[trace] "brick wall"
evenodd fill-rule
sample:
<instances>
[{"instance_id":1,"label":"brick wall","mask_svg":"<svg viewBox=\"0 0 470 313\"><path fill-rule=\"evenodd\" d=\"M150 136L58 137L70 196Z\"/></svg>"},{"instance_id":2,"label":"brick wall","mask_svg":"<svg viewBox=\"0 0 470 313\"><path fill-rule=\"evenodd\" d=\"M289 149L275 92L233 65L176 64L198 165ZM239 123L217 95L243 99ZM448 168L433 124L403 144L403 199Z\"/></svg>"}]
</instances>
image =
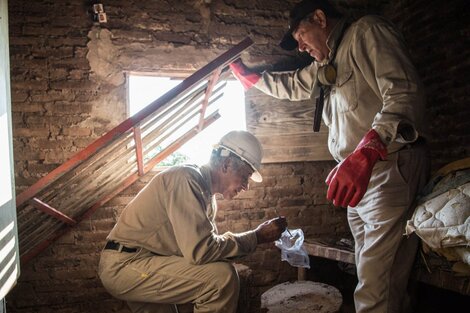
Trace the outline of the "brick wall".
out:
<instances>
[{"instance_id":1,"label":"brick wall","mask_svg":"<svg viewBox=\"0 0 470 313\"><path fill-rule=\"evenodd\" d=\"M426 113L429 129L430 146L432 158L432 166L436 170L447 163L470 156L470 111L468 106L469 96L469 69L470 51L467 47L470 42L470 31L468 1L463 0L441 1L413 1L401 0L392 2L384 11L384 15L388 17L398 25L402 31L409 47L412 58L423 80L427 96L427 109Z\"/></svg>"},{"instance_id":2,"label":"brick wall","mask_svg":"<svg viewBox=\"0 0 470 313\"><path fill-rule=\"evenodd\" d=\"M73 155L126 117L126 95L125 72L130 71L173 73L187 73L198 68L249 34L257 44L248 51L250 60L268 62L287 55L276 46L286 24L287 11L293 1L256 0L170 1L103 1L109 22L103 25L93 23L87 1L9 0L11 74L15 171L17 194ZM464 68L468 67L468 50L463 49L469 33L463 0L443 3L439 1L357 1L347 2L354 14L382 11L402 28L427 89L429 119L434 167L469 155L469 110L466 102L468 93ZM99 252L120 211L153 175L149 174L115 198L23 267L19 283L7 298L8 312L128 312L127 307L107 294L96 275ZM330 162L299 162L264 165L263 170L265 180L234 201L220 201L217 219L219 230L245 231L274 216L274 206L287 216L291 227L301 227L308 235L343 234L347 232L344 211L326 203L324 178L334 164ZM280 260L279 251L267 244L242 261L254 270L253 302L259 300L259 294L272 285L295 277L295 270Z\"/></svg>"},{"instance_id":3,"label":"brick wall","mask_svg":"<svg viewBox=\"0 0 470 313\"><path fill-rule=\"evenodd\" d=\"M51 312L51 310L62 312L114 312L113 310L128 312L126 306L120 301L114 299L102 288L96 273L100 249L104 244L106 236L114 224L119 213L134 195L154 176L152 172L102 207L89 219L79 225L62 237L48 249L23 267L19 284L8 297L9 312ZM323 236L334 233L340 236L348 233L344 210L332 207L325 199L326 187L322 181L334 164L330 162L306 163L299 162L262 166L263 183L255 184L249 190L232 201L219 201L219 209L216 219L220 232L230 231L241 232L254 228L263 221L276 215L274 208L287 217L291 228L302 228L306 235ZM253 285L250 291L253 308L258 307L260 294L271 286L284 281L295 279L297 271L285 262L280 262L279 250L269 243L259 247L254 254L239 261L253 269Z\"/></svg>"}]
</instances>

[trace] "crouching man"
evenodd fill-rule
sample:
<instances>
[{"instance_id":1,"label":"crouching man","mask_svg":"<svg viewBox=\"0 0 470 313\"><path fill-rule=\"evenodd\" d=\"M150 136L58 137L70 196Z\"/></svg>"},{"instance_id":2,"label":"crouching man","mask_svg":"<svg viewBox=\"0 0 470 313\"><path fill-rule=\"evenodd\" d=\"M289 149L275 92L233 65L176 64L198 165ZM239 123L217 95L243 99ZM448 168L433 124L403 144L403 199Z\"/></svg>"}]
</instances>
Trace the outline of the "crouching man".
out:
<instances>
[{"instance_id":1,"label":"crouching man","mask_svg":"<svg viewBox=\"0 0 470 313\"><path fill-rule=\"evenodd\" d=\"M231 199L241 192L249 189L249 179L259 183L262 179L259 172L262 156L262 149L260 143L251 133L243 131L232 131L223 136L213 150L208 164L203 166L187 165L173 167L158 174L148 184L125 208L107 238L108 242L102 252L99 267L99 275L106 290L115 297L126 301L133 312L148 313L175 312L175 304L190 302L194 304L194 312L225 312L229 313L236 312L239 292L239 282L237 273L229 261L253 252L258 244L271 242L278 239L287 226L285 218L277 218L266 221L253 230L242 233L218 233L214 220L217 208L215 194L221 194L226 199Z\"/></svg>"}]
</instances>

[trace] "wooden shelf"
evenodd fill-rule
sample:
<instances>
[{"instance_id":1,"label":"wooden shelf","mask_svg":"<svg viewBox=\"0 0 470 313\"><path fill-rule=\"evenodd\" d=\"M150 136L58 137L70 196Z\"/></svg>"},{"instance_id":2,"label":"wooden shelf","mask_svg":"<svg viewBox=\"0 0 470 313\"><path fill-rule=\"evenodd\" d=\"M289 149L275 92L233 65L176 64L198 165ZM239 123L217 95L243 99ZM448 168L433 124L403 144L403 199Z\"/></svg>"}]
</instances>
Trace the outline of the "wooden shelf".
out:
<instances>
[{"instance_id":1,"label":"wooden shelf","mask_svg":"<svg viewBox=\"0 0 470 313\"><path fill-rule=\"evenodd\" d=\"M445 268L442 264L446 262L436 256L431 256L427 255L427 258L434 258L434 262L428 262L429 269L424 266L422 260L418 260L412 274L412 279L436 287L459 293L465 295L470 295L470 277L466 276L459 276L449 268ZM342 244L337 239L311 238L304 239L304 247L309 255L346 263L351 264L355 264L355 260L353 248L351 244ZM305 268L298 268L298 280L305 280L306 276L306 272Z\"/></svg>"},{"instance_id":2,"label":"wooden shelf","mask_svg":"<svg viewBox=\"0 0 470 313\"><path fill-rule=\"evenodd\" d=\"M303 245L309 255L312 256L320 257L332 260L351 264L355 264L355 258L353 248L347 241L343 244L341 240L339 241L335 239L323 238L305 238ZM298 280L306 280L306 269L298 267Z\"/></svg>"},{"instance_id":3,"label":"wooden shelf","mask_svg":"<svg viewBox=\"0 0 470 313\"><path fill-rule=\"evenodd\" d=\"M347 263L351 264L355 264L355 259L354 252L351 247L349 247L346 245L340 245L336 242L329 240L308 238L304 240L304 246L306 250L309 255L314 256L321 257L333 260Z\"/></svg>"}]
</instances>

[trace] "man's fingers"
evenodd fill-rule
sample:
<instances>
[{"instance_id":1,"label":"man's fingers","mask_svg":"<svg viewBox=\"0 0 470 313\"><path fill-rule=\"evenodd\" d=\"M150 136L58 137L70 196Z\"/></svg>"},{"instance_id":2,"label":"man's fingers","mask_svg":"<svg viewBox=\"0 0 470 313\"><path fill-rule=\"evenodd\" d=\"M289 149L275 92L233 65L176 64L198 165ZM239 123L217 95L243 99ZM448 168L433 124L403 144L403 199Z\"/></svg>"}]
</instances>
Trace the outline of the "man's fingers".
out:
<instances>
[{"instance_id":1,"label":"man's fingers","mask_svg":"<svg viewBox=\"0 0 470 313\"><path fill-rule=\"evenodd\" d=\"M231 63L234 64L232 63L238 64L243 64L243 62L241 58L240 57L238 58Z\"/></svg>"},{"instance_id":2,"label":"man's fingers","mask_svg":"<svg viewBox=\"0 0 470 313\"><path fill-rule=\"evenodd\" d=\"M358 204L362 199L364 195L366 190L356 190L356 191L353 198L351 200L349 204L349 206L354 207L358 205Z\"/></svg>"},{"instance_id":3,"label":"man's fingers","mask_svg":"<svg viewBox=\"0 0 470 313\"><path fill-rule=\"evenodd\" d=\"M283 232L284 230L287 226L287 221L285 217L277 217L271 220L276 228L276 229L274 230Z\"/></svg>"},{"instance_id":4,"label":"man's fingers","mask_svg":"<svg viewBox=\"0 0 470 313\"><path fill-rule=\"evenodd\" d=\"M333 179L329 184L329 186L327 192L327 199L331 201L333 201L333 199L335 199L336 194L338 186L338 181L335 179Z\"/></svg>"},{"instance_id":5,"label":"man's fingers","mask_svg":"<svg viewBox=\"0 0 470 313\"><path fill-rule=\"evenodd\" d=\"M229 66L232 70L234 68L238 68L242 65L240 64L243 64L241 58L237 58L237 59L230 63Z\"/></svg>"},{"instance_id":6,"label":"man's fingers","mask_svg":"<svg viewBox=\"0 0 470 313\"><path fill-rule=\"evenodd\" d=\"M346 192L341 203L341 207L347 208L350 203L352 198L354 197L356 193L356 189L354 187L350 187Z\"/></svg>"},{"instance_id":7,"label":"man's fingers","mask_svg":"<svg viewBox=\"0 0 470 313\"><path fill-rule=\"evenodd\" d=\"M348 192L348 187L344 185L339 185L337 189L334 201L334 204L337 206L342 206L343 203L346 196Z\"/></svg>"},{"instance_id":8,"label":"man's fingers","mask_svg":"<svg viewBox=\"0 0 470 313\"><path fill-rule=\"evenodd\" d=\"M258 226L257 231L257 238L259 243L271 242L280 238L281 234L283 233L287 226L287 221L285 217L277 217L270 220L266 221Z\"/></svg>"},{"instance_id":9,"label":"man's fingers","mask_svg":"<svg viewBox=\"0 0 470 313\"><path fill-rule=\"evenodd\" d=\"M333 170L331 170L327 177L326 181L325 181L327 185L330 185L330 183L334 176L337 171L337 167L338 169L337 165Z\"/></svg>"}]
</instances>

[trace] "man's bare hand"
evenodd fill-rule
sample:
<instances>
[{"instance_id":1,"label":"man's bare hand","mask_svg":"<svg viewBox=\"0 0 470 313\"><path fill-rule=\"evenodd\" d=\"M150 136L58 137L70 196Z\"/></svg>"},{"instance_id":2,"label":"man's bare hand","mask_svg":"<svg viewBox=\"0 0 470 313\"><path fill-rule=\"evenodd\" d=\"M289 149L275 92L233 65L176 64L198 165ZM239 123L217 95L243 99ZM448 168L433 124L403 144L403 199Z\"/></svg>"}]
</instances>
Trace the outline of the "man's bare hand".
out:
<instances>
[{"instance_id":1,"label":"man's bare hand","mask_svg":"<svg viewBox=\"0 0 470 313\"><path fill-rule=\"evenodd\" d=\"M274 241L280 238L281 235L285 230L287 226L287 222L285 217L279 217L266 221L259 225L255 230L257 238L258 244L266 243Z\"/></svg>"}]
</instances>

